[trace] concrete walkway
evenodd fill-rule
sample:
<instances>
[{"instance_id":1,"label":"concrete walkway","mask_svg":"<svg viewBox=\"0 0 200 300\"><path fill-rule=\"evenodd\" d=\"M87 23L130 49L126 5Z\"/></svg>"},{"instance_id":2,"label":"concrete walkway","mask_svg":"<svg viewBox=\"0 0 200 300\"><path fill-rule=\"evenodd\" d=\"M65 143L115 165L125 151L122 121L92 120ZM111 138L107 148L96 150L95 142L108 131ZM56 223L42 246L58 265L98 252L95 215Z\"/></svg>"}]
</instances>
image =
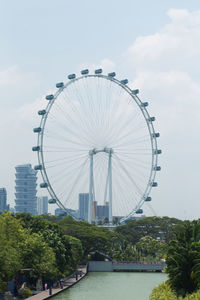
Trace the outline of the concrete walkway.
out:
<instances>
[{"instance_id":1,"label":"concrete walkway","mask_svg":"<svg viewBox=\"0 0 200 300\"><path fill-rule=\"evenodd\" d=\"M76 277L72 277L64 279L63 282L63 289L59 288L52 288L52 295L49 295L49 290L40 292L36 295L30 297L27 299L34 300L39 300L46 299L50 298L59 293L67 289L75 284L83 278L87 273L86 267L80 267L79 269L78 267L79 274L81 270L82 272L82 276L78 275L78 277L76 281Z\"/></svg>"}]
</instances>

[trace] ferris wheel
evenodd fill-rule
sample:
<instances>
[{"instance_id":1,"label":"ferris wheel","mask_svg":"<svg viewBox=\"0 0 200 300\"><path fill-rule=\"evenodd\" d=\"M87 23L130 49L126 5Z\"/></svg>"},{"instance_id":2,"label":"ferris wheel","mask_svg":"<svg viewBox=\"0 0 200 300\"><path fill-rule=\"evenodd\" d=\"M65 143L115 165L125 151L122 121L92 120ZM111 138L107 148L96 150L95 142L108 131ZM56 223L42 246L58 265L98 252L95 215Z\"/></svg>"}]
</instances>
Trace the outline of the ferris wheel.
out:
<instances>
[{"instance_id":1,"label":"ferris wheel","mask_svg":"<svg viewBox=\"0 0 200 300\"><path fill-rule=\"evenodd\" d=\"M96 221L96 206L107 206L109 212L108 217L110 224L114 216L120 217L122 222L136 214L143 213L142 207L145 202L151 201L150 192L152 188L157 186L155 179L156 172L162 168L158 164L158 155L162 152L157 147L157 139L160 134L155 132L153 124L155 117L150 116L147 110L148 102L142 102L138 96L139 90L133 90L127 85L128 79L118 80L114 72L104 75L101 69L94 70L94 74L89 74L89 69L81 70L81 75L70 74L66 83L60 82L56 84L57 92L46 96L47 106L37 112L41 118L40 125L32 130L38 134L37 145L31 149L37 152L38 158L38 164L34 168L41 171L43 182L39 187L47 189L51 196L49 203L55 203L69 214L79 209L79 198L81 194L88 196L87 217L88 222Z\"/></svg>"}]
</instances>

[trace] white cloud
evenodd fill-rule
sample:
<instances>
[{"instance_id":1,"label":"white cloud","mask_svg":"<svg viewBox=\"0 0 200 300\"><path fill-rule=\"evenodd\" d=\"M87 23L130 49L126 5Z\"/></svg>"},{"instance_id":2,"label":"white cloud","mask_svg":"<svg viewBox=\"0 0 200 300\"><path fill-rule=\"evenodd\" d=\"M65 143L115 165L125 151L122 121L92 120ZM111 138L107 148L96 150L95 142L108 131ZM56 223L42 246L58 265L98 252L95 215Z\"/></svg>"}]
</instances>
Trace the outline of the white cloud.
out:
<instances>
[{"instance_id":1,"label":"white cloud","mask_svg":"<svg viewBox=\"0 0 200 300\"><path fill-rule=\"evenodd\" d=\"M162 70L181 70L186 67L191 70L191 66L194 67L200 66L199 54L200 52L200 11L190 13L186 10L171 9L167 12L170 19L169 25L168 24L152 35L139 37L135 41L128 49L127 53L131 63L138 69L148 68Z\"/></svg>"},{"instance_id":2,"label":"white cloud","mask_svg":"<svg viewBox=\"0 0 200 300\"><path fill-rule=\"evenodd\" d=\"M200 62L199 58L200 50L200 11L191 12L185 10L169 9L168 14L170 21L168 24L153 34L148 36L138 37L130 47L126 53L128 61L132 68L136 70L136 75L132 84L136 88L141 89L141 98L149 101L150 106L149 109L151 113L155 114L157 121L154 126L159 129L161 133L161 137L159 143L163 149L163 154L160 158L160 162L164 167L160 175L160 186L157 191L153 191L153 196L155 197L154 208L161 214L171 215L191 218L199 216L198 212L200 208L197 201L198 195L198 179L200 174L200 170L198 166L200 162L199 154L200 150L200 89L199 74Z\"/></svg>"},{"instance_id":3,"label":"white cloud","mask_svg":"<svg viewBox=\"0 0 200 300\"><path fill-rule=\"evenodd\" d=\"M80 65L79 70L87 68L92 71L90 72L93 73L95 69L103 68L101 69L103 69L103 73L105 74L109 72L111 72L116 69L116 63L111 60L107 58L102 59L99 63L88 63L88 62L81 64L81 67Z\"/></svg>"}]
</instances>

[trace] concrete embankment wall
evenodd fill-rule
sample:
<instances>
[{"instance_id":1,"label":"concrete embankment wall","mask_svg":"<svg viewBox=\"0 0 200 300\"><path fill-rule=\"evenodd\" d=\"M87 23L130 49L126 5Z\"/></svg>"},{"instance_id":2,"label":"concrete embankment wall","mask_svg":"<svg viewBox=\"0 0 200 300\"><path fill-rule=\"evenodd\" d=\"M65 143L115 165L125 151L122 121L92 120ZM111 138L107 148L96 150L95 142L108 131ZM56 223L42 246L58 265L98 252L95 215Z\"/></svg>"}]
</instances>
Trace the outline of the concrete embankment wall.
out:
<instances>
[{"instance_id":1,"label":"concrete embankment wall","mask_svg":"<svg viewBox=\"0 0 200 300\"><path fill-rule=\"evenodd\" d=\"M130 263L114 263L110 261L89 261L88 264L88 271L91 272L104 272L123 271L133 271L146 272L144 271L151 272L162 272L162 271L166 265L164 264L150 264Z\"/></svg>"},{"instance_id":2,"label":"concrete embankment wall","mask_svg":"<svg viewBox=\"0 0 200 300\"><path fill-rule=\"evenodd\" d=\"M113 265L111 261L89 261L88 264L88 271L91 272L112 272L113 270Z\"/></svg>"}]
</instances>

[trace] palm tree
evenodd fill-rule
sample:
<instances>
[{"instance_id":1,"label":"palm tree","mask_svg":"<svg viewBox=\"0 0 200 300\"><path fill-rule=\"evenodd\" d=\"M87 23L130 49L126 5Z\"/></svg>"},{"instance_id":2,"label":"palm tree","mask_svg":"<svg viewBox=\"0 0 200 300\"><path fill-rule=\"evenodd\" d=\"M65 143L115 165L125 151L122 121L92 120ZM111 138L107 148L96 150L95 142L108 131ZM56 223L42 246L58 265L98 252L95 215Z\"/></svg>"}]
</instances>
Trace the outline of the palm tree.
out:
<instances>
[{"instance_id":1,"label":"palm tree","mask_svg":"<svg viewBox=\"0 0 200 300\"><path fill-rule=\"evenodd\" d=\"M181 230L176 233L176 240L174 240L169 243L166 262L167 264L167 272L169 276L169 281L171 285L177 292L182 294L186 293L190 293L196 290L200 281L198 280L200 272L200 225L199 221L194 221L192 222L186 221L182 230Z\"/></svg>"}]
</instances>

